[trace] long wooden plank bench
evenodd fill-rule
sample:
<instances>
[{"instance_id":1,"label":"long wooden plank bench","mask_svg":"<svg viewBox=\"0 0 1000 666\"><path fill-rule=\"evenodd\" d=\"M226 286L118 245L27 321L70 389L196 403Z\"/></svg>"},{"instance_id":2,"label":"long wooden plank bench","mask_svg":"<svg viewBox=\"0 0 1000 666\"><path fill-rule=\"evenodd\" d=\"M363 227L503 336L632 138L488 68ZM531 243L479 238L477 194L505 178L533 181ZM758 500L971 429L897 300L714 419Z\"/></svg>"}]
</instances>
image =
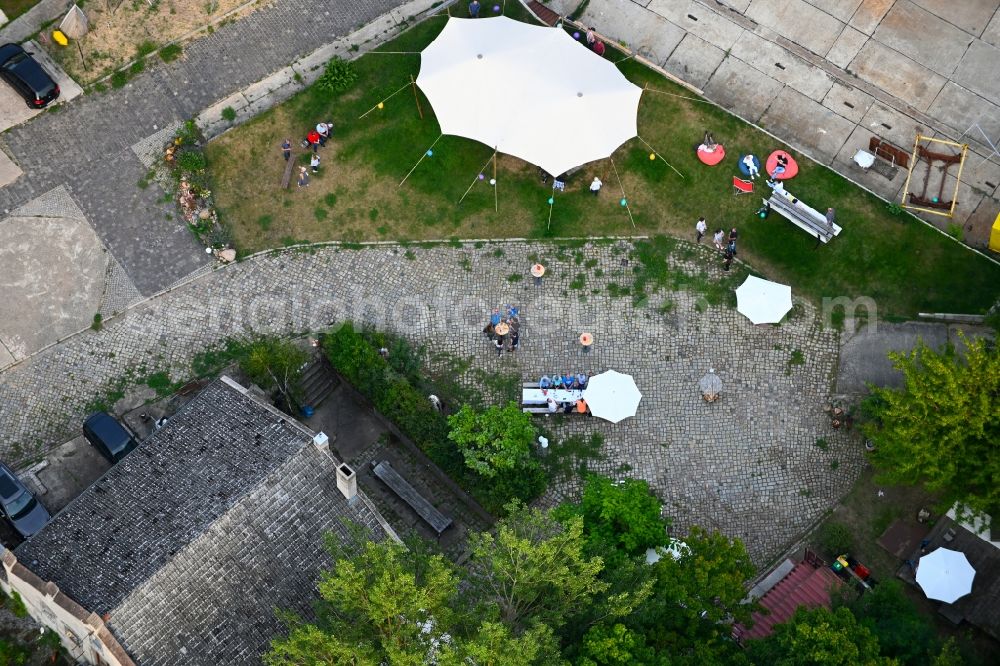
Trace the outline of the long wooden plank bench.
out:
<instances>
[{"instance_id":1,"label":"long wooden plank bench","mask_svg":"<svg viewBox=\"0 0 1000 666\"><path fill-rule=\"evenodd\" d=\"M421 495L404 479L394 470L388 460L377 463L372 463L373 471L376 477L383 481L392 491L404 501L427 523L434 529L439 537L452 523L452 519L445 516L441 513L426 499Z\"/></svg>"},{"instance_id":2,"label":"long wooden plank bench","mask_svg":"<svg viewBox=\"0 0 1000 666\"><path fill-rule=\"evenodd\" d=\"M825 215L806 205L786 191L782 190L774 190L769 199L763 199L765 205L814 237L819 241L827 243L841 232L842 228L835 223L830 227L827 223Z\"/></svg>"}]
</instances>

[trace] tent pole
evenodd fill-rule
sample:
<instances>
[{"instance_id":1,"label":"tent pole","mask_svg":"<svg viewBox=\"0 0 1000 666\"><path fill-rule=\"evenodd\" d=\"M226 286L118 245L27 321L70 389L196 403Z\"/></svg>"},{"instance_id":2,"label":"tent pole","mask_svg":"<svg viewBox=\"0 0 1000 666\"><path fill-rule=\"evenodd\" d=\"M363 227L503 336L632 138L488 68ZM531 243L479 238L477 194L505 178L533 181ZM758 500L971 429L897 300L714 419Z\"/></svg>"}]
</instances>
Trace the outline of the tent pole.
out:
<instances>
[{"instance_id":1,"label":"tent pole","mask_svg":"<svg viewBox=\"0 0 1000 666\"><path fill-rule=\"evenodd\" d=\"M467 189L458 203L460 205L464 199L468 194L472 188L479 179L479 177L494 158L496 154L496 150L494 153L481 168L477 173L477 176L473 180L468 189Z\"/></svg>"},{"instance_id":2,"label":"tent pole","mask_svg":"<svg viewBox=\"0 0 1000 666\"><path fill-rule=\"evenodd\" d=\"M625 202L625 206L629 216L630 220L634 229L636 228L634 221L626 195L623 185L618 174L616 166L614 162L613 158L609 157L615 174L622 193L622 197Z\"/></svg>"},{"instance_id":3,"label":"tent pole","mask_svg":"<svg viewBox=\"0 0 1000 666\"><path fill-rule=\"evenodd\" d=\"M423 154L417 162L411 169L404 178L399 184L398 187L402 186L409 177L419 165L431 150L433 147L443 135L442 133L431 145Z\"/></svg>"},{"instance_id":4,"label":"tent pole","mask_svg":"<svg viewBox=\"0 0 1000 666\"><path fill-rule=\"evenodd\" d=\"M495 150L493 158L493 178L494 182L493 187L495 195L495 212L498 213L498 196L497 191L498 187L497 170L497 149L495 146Z\"/></svg>"},{"instance_id":5,"label":"tent pole","mask_svg":"<svg viewBox=\"0 0 1000 666\"><path fill-rule=\"evenodd\" d=\"M547 226L547 230L549 230L551 226L551 222L552 212L554 207L555 193L555 188L553 188L552 193L552 203L550 204L548 220Z\"/></svg>"},{"instance_id":6,"label":"tent pole","mask_svg":"<svg viewBox=\"0 0 1000 666\"><path fill-rule=\"evenodd\" d=\"M410 74L411 86L412 84L416 104L420 118L423 120L423 116L421 107L414 79L412 74Z\"/></svg>"}]
</instances>

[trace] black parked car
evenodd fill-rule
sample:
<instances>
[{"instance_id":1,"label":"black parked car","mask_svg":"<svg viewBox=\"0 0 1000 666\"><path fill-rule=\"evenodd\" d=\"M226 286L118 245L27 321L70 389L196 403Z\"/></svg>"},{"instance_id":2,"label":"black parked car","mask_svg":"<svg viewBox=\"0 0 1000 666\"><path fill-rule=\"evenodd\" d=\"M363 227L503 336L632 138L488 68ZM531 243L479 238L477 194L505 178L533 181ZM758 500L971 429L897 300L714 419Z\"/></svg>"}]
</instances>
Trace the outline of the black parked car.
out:
<instances>
[{"instance_id":1,"label":"black parked car","mask_svg":"<svg viewBox=\"0 0 1000 666\"><path fill-rule=\"evenodd\" d=\"M19 45L12 43L8 43L0 46L0 76L20 94L31 108L40 109L58 97L60 93L59 87L51 77L32 56Z\"/></svg>"},{"instance_id":2,"label":"black parked car","mask_svg":"<svg viewBox=\"0 0 1000 666\"><path fill-rule=\"evenodd\" d=\"M87 418L83 425L83 432L86 439L106 458L113 464L119 461L135 448L138 444L133 435L111 416L105 412L97 412Z\"/></svg>"},{"instance_id":3,"label":"black parked car","mask_svg":"<svg viewBox=\"0 0 1000 666\"><path fill-rule=\"evenodd\" d=\"M31 536L43 528L50 519L50 515L46 509L31 493L9 467L0 462L0 509L19 534L26 538Z\"/></svg>"}]
</instances>

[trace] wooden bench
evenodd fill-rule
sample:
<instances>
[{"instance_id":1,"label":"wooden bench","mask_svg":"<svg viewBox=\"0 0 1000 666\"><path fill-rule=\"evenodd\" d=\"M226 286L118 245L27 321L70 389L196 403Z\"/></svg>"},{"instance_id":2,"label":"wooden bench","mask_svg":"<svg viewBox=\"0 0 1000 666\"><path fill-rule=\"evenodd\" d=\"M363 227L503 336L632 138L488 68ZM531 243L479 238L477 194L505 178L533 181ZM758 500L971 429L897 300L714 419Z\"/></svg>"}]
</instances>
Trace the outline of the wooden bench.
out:
<instances>
[{"instance_id":1,"label":"wooden bench","mask_svg":"<svg viewBox=\"0 0 1000 666\"><path fill-rule=\"evenodd\" d=\"M290 158L286 161L286 165L282 179L281 188L286 189L288 188L291 180L293 170L294 170L297 163L296 154L293 152Z\"/></svg>"},{"instance_id":2,"label":"wooden bench","mask_svg":"<svg viewBox=\"0 0 1000 666\"><path fill-rule=\"evenodd\" d=\"M834 223L831 229L827 224L825 216L800 201L786 192L774 191L769 199L764 199L763 203L821 242L827 243L841 232L842 228Z\"/></svg>"},{"instance_id":3,"label":"wooden bench","mask_svg":"<svg viewBox=\"0 0 1000 666\"><path fill-rule=\"evenodd\" d=\"M551 412L546 405L541 407L522 407L522 413L540 414L559 413L559 411L555 412Z\"/></svg>"},{"instance_id":4,"label":"wooden bench","mask_svg":"<svg viewBox=\"0 0 1000 666\"><path fill-rule=\"evenodd\" d=\"M448 518L442 514L427 500L421 495L404 479L394 470L388 460L377 463L372 463L373 471L376 477L383 481L393 492L403 500L426 522L434 529L439 537L452 523L452 519Z\"/></svg>"},{"instance_id":5,"label":"wooden bench","mask_svg":"<svg viewBox=\"0 0 1000 666\"><path fill-rule=\"evenodd\" d=\"M535 389L540 388L540 383L536 382L526 382L522 383L522 388L524 388Z\"/></svg>"}]
</instances>

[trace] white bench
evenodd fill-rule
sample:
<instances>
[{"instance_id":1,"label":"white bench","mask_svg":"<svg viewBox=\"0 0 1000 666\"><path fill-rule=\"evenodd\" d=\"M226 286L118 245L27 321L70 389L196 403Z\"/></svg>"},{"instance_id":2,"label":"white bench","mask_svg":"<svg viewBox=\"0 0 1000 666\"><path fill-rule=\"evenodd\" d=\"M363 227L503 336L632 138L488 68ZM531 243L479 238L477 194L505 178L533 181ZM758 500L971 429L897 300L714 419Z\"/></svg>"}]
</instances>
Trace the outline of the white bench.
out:
<instances>
[{"instance_id":1,"label":"white bench","mask_svg":"<svg viewBox=\"0 0 1000 666\"><path fill-rule=\"evenodd\" d=\"M775 212L781 215L814 237L820 242L827 243L834 237L840 234L842 228L835 223L831 227L827 222L825 215L808 206L783 189L775 189L769 199L764 199L763 203Z\"/></svg>"}]
</instances>

